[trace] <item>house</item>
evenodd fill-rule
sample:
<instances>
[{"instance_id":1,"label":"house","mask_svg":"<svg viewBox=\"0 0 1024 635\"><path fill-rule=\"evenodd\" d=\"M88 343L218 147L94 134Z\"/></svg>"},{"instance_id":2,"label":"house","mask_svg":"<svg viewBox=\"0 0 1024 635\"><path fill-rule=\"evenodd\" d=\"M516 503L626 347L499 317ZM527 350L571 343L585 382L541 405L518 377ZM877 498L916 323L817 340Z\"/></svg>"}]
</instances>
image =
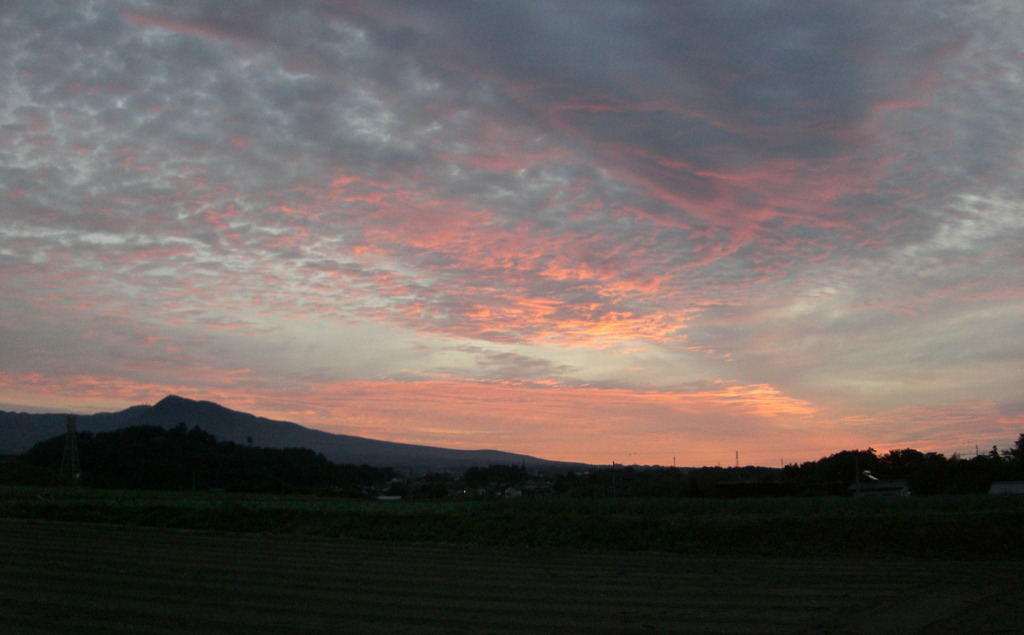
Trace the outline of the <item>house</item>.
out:
<instances>
[{"instance_id":1,"label":"house","mask_svg":"<svg viewBox=\"0 0 1024 635\"><path fill-rule=\"evenodd\" d=\"M909 496L911 492L906 481L900 480L887 481L879 480L869 480L871 481L858 482L851 485L847 490L854 496Z\"/></svg>"},{"instance_id":2,"label":"house","mask_svg":"<svg viewBox=\"0 0 1024 635\"><path fill-rule=\"evenodd\" d=\"M989 490L989 494L1024 494L1024 481L998 481L991 484Z\"/></svg>"}]
</instances>

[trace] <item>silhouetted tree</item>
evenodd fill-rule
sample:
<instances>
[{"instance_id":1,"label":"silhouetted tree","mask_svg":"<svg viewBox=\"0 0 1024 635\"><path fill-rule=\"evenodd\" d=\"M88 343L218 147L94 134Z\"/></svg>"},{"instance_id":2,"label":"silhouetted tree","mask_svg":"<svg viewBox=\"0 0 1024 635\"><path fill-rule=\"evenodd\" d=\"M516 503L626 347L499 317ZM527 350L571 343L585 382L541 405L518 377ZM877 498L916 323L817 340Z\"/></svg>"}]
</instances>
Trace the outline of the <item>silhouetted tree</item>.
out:
<instances>
[{"instance_id":1,"label":"silhouetted tree","mask_svg":"<svg viewBox=\"0 0 1024 635\"><path fill-rule=\"evenodd\" d=\"M59 464L57 470L42 466L28 460L22 456L6 456L0 458L0 484L9 485L22 485L55 486L66 483L59 473Z\"/></svg>"},{"instance_id":2,"label":"silhouetted tree","mask_svg":"<svg viewBox=\"0 0 1024 635\"><path fill-rule=\"evenodd\" d=\"M1016 478L1024 478L1024 433L1019 435L1019 436L1013 447L1007 451L1011 461L1014 465L1014 471Z\"/></svg>"},{"instance_id":3,"label":"silhouetted tree","mask_svg":"<svg viewBox=\"0 0 1024 635\"><path fill-rule=\"evenodd\" d=\"M359 488L392 478L392 469L363 466L344 466L331 463L323 455L304 448L273 449L245 446L229 442L220 442L212 435L196 427L189 429L183 423L170 429L149 426L124 428L100 434L79 433L78 444L85 484L93 487L139 489L167 489L218 488L248 491L311 491L321 488ZM37 466L59 468L63 447L63 435L37 444L24 456L27 461Z\"/></svg>"},{"instance_id":4,"label":"silhouetted tree","mask_svg":"<svg viewBox=\"0 0 1024 635\"><path fill-rule=\"evenodd\" d=\"M848 494L848 487L867 471L884 480L906 480L916 495L983 493L993 481L1024 479L1024 433L1010 449L1000 453L999 449L968 459L908 448L892 450L879 457L874 449L846 450L813 461L778 469L761 467L676 469L615 466L565 474L556 478L551 490L556 494L584 497L685 497ZM359 496L366 487L390 482L395 472L389 468L333 464L321 454L305 448L271 449L220 441L202 429L181 423L173 428L134 427L96 434L79 431L77 440L85 485L93 487L163 489L219 488L250 491L301 491L328 490L336 495ZM45 484L59 472L64 446L64 434L37 444L25 456L0 460L0 483ZM529 476L522 465L494 465L467 469L462 477L467 488L523 487ZM437 475L414 487L398 483L389 492L421 497L443 497L448 491L445 477Z\"/></svg>"},{"instance_id":5,"label":"silhouetted tree","mask_svg":"<svg viewBox=\"0 0 1024 635\"><path fill-rule=\"evenodd\" d=\"M472 467L463 472L463 479L468 487L482 487L493 484L501 487L514 486L522 486L527 477L526 468L516 465L492 465L487 467Z\"/></svg>"}]
</instances>

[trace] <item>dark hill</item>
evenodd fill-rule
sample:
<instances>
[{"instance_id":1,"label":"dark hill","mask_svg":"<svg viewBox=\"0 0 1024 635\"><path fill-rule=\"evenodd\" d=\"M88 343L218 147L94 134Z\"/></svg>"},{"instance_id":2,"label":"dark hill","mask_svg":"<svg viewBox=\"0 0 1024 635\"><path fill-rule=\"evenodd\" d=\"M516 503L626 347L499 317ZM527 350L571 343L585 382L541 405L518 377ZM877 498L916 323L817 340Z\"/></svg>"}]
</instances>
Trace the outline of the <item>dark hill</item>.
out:
<instances>
[{"instance_id":1,"label":"dark hill","mask_svg":"<svg viewBox=\"0 0 1024 635\"><path fill-rule=\"evenodd\" d=\"M123 427L148 425L170 428L182 423L189 427L198 426L222 441L248 444L250 437L254 446L273 448L297 447L310 449L323 454L332 462L367 465L424 471L462 470L470 467L497 464L521 464L536 469L562 470L578 465L545 460L525 455L492 450L460 450L375 440L357 436L329 433L308 428L294 423L269 419L229 409L213 402L192 400L171 395L152 406L135 406L119 412L78 416L79 431L103 432ZM37 442L65 433L65 416L57 414L31 414L0 411L0 454L21 454Z\"/></svg>"},{"instance_id":2,"label":"dark hill","mask_svg":"<svg viewBox=\"0 0 1024 635\"><path fill-rule=\"evenodd\" d=\"M22 454L40 441L64 434L66 427L66 414L32 414L21 412L9 412L0 410L0 454L7 455ZM82 431L105 432L133 425L133 420L152 406L133 406L121 411L78 416L78 429Z\"/></svg>"}]
</instances>

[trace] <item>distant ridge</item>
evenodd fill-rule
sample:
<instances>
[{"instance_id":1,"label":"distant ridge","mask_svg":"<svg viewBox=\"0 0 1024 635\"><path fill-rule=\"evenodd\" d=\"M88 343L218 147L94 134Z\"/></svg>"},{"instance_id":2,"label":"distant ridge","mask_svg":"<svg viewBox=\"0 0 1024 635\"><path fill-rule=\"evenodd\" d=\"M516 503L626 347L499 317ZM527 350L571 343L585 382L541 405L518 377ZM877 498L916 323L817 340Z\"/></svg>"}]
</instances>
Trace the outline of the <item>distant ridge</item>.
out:
<instances>
[{"instance_id":1,"label":"distant ridge","mask_svg":"<svg viewBox=\"0 0 1024 635\"><path fill-rule=\"evenodd\" d=\"M223 441L247 444L251 437L254 446L273 448L298 447L307 448L323 454L333 462L422 471L464 470L470 467L497 464L517 464L540 470L560 470L576 467L582 464L551 461L525 455L493 450L461 450L384 441L349 435L328 433L289 422L274 420L230 409L210 401L200 401L169 395L152 406L134 406L118 412L78 416L78 430L96 433L132 426L152 426L170 428L182 423L189 427L198 426ZM21 454L40 441L63 434L65 430L65 414L34 414L0 411L0 454Z\"/></svg>"}]
</instances>

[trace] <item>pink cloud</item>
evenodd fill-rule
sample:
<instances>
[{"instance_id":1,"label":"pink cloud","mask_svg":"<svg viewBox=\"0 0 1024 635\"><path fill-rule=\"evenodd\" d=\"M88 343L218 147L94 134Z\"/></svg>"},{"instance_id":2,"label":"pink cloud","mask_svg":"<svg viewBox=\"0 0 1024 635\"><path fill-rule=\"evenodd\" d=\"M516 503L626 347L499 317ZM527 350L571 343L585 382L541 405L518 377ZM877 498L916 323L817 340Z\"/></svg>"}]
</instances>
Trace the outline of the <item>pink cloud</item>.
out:
<instances>
[{"instance_id":1,"label":"pink cloud","mask_svg":"<svg viewBox=\"0 0 1024 635\"><path fill-rule=\"evenodd\" d=\"M666 392L558 386L535 387L499 382L443 381L401 382L368 380L274 387L244 369L230 374L216 369L193 369L187 382L161 384L143 383L117 377L0 374L0 400L13 403L26 402L31 396L41 406L39 395L54 394L53 408L82 412L155 402L167 393L216 401L228 407L272 418L290 420L323 430L386 440L466 449L495 448L555 459L602 463L618 462L670 464L673 454L693 465L730 461L735 450L743 451L747 461L775 465L782 443L793 443L791 457L796 461L796 449L818 443L824 452L829 442L807 425L815 416L814 407L768 386L713 385L695 392Z\"/></svg>"},{"instance_id":2,"label":"pink cloud","mask_svg":"<svg viewBox=\"0 0 1024 635\"><path fill-rule=\"evenodd\" d=\"M839 418L838 426L847 429L851 436L858 437L881 452L909 447L925 451L934 451L950 455L957 453L968 457L973 455L976 446L987 452L995 444L1006 450L1024 430L1024 409L1007 410L988 400L969 400L961 402L933 405L900 407L869 415L850 415Z\"/></svg>"},{"instance_id":3,"label":"pink cloud","mask_svg":"<svg viewBox=\"0 0 1024 635\"><path fill-rule=\"evenodd\" d=\"M179 20L169 17L142 13L134 11L126 11L122 14L128 22L142 28L157 28L184 34L202 37L207 37L242 40L237 34L233 34L211 24L202 22Z\"/></svg>"}]
</instances>

